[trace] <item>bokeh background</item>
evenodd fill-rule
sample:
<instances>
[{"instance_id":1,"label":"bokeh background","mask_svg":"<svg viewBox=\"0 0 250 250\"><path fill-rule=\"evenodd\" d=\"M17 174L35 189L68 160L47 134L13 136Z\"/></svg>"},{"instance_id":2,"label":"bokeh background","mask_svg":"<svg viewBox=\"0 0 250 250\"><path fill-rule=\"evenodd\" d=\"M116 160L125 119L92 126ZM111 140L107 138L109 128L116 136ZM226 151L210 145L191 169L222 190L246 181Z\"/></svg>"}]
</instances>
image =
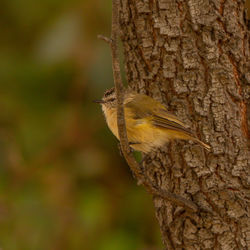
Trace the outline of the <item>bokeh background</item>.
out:
<instances>
[{"instance_id":1,"label":"bokeh background","mask_svg":"<svg viewBox=\"0 0 250 250\"><path fill-rule=\"evenodd\" d=\"M97 38L98 34L110 35L111 0L1 0L0 17L0 249L5 250L66 250L70 249L107 250L160 249L162 245L151 198L142 188L137 186L125 162L119 154L117 141L106 126L100 106L91 101L100 98L105 90L113 85L110 52L109 46Z\"/></svg>"}]
</instances>

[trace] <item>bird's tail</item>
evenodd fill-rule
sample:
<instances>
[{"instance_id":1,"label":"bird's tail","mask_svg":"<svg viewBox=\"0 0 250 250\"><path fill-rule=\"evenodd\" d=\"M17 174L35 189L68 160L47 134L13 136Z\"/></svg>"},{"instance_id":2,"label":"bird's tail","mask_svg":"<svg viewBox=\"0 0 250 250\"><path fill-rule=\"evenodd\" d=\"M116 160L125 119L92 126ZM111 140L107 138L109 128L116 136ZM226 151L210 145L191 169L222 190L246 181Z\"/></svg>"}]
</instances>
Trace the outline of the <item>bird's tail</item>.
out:
<instances>
[{"instance_id":1,"label":"bird's tail","mask_svg":"<svg viewBox=\"0 0 250 250\"><path fill-rule=\"evenodd\" d=\"M211 146L210 146L207 144L196 138L192 138L193 140L194 141L198 143L204 148L208 151L211 151Z\"/></svg>"}]
</instances>

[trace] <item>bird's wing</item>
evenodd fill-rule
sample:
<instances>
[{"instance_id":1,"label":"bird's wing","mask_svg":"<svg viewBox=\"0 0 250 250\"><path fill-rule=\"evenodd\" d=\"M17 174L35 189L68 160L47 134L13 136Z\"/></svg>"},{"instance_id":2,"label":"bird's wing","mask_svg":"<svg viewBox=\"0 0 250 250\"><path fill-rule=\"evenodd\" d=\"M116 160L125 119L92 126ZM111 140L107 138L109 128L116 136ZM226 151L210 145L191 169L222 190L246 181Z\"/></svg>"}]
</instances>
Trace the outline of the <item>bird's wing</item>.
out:
<instances>
[{"instance_id":1,"label":"bird's wing","mask_svg":"<svg viewBox=\"0 0 250 250\"><path fill-rule=\"evenodd\" d=\"M140 94L138 94L128 102L125 104L125 108L128 108L134 116L133 115L133 119L147 119L151 121L154 126L177 131L183 132L191 136L192 136L192 133L186 127L184 123L180 121L177 117L169 113L163 105L159 102L148 96Z\"/></svg>"}]
</instances>

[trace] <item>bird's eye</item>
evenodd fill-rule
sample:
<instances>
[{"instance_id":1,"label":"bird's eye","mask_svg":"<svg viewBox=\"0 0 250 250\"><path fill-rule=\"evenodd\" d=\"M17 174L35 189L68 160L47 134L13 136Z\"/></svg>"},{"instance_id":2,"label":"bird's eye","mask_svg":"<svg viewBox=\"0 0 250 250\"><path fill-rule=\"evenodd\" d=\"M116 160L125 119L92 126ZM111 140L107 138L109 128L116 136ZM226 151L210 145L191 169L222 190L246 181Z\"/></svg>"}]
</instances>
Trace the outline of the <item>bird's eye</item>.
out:
<instances>
[{"instance_id":1,"label":"bird's eye","mask_svg":"<svg viewBox=\"0 0 250 250\"><path fill-rule=\"evenodd\" d=\"M115 100L115 98L111 98L107 101L110 102L116 101Z\"/></svg>"}]
</instances>

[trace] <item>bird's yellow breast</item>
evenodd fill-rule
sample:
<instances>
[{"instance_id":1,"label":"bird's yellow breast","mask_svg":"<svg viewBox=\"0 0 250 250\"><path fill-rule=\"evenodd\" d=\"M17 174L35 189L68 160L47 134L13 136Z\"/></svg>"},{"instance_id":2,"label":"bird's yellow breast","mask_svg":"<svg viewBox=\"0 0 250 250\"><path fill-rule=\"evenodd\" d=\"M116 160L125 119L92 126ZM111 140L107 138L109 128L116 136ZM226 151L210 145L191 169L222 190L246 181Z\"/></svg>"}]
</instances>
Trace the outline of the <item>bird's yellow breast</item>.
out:
<instances>
[{"instance_id":1,"label":"bird's yellow breast","mask_svg":"<svg viewBox=\"0 0 250 250\"><path fill-rule=\"evenodd\" d=\"M131 143L131 147L136 150L141 151L146 153L151 151L155 148L161 147L168 139L166 132L153 126L150 120L145 118L146 119L135 119L133 113L126 107L124 111L125 113L125 117L127 133L129 143ZM116 109L108 109L103 106L103 109L106 119L108 126L114 135L119 139L117 121L117 113Z\"/></svg>"},{"instance_id":2,"label":"bird's yellow breast","mask_svg":"<svg viewBox=\"0 0 250 250\"><path fill-rule=\"evenodd\" d=\"M102 107L106 120L107 124L109 128L115 136L119 139L117 123L117 114L116 109L109 109L104 106Z\"/></svg>"}]
</instances>

